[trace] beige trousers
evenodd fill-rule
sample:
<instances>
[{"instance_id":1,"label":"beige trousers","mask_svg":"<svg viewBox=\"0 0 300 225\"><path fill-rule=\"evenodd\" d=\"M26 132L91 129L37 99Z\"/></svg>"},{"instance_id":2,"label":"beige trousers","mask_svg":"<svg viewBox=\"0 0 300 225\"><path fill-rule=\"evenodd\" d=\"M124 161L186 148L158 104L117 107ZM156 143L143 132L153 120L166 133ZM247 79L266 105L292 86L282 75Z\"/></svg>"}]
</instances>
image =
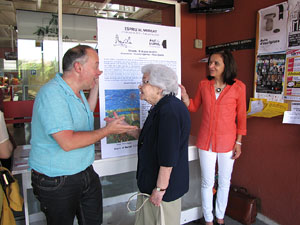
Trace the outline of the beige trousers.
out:
<instances>
[{"instance_id":1,"label":"beige trousers","mask_svg":"<svg viewBox=\"0 0 300 225\"><path fill-rule=\"evenodd\" d=\"M181 198L178 199L171 202L166 202L162 201L160 207L155 206L149 201L147 201L143 207L137 212L136 213L135 221L135 225L162 225L161 222L160 208L161 206L163 208L164 218L165 225L180 225L181 207ZM137 198L137 203L136 208L139 208L141 205L148 197L139 195Z\"/></svg>"}]
</instances>

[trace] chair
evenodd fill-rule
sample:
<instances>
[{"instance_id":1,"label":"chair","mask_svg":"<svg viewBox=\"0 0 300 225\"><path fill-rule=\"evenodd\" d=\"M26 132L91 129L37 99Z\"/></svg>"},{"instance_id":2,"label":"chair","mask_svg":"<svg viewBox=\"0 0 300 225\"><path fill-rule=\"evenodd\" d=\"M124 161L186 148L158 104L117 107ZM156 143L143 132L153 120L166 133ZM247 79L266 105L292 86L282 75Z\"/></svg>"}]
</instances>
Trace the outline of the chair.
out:
<instances>
[{"instance_id":1,"label":"chair","mask_svg":"<svg viewBox=\"0 0 300 225\"><path fill-rule=\"evenodd\" d=\"M34 100L27 100L23 101L7 101L3 102L4 108L4 114L5 120L7 124L22 123L31 122ZM94 117L100 117L99 106L99 102L98 100L94 113Z\"/></svg>"},{"instance_id":2,"label":"chair","mask_svg":"<svg viewBox=\"0 0 300 225\"><path fill-rule=\"evenodd\" d=\"M99 118L100 117L99 104L99 99L98 99L94 112L94 117L98 117Z\"/></svg>"},{"instance_id":3,"label":"chair","mask_svg":"<svg viewBox=\"0 0 300 225\"><path fill-rule=\"evenodd\" d=\"M3 102L4 108L4 112L5 122L8 124L22 123L26 123L31 122L33 108L34 100L27 100L23 101L5 101Z\"/></svg>"}]
</instances>

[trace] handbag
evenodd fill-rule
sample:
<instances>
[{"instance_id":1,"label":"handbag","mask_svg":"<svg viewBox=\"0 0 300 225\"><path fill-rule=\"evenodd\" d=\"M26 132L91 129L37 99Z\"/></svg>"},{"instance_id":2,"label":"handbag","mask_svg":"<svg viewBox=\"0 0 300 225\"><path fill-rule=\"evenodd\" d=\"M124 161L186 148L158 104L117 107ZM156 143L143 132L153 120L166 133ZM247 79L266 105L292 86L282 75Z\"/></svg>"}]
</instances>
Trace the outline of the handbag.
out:
<instances>
[{"instance_id":1,"label":"handbag","mask_svg":"<svg viewBox=\"0 0 300 225\"><path fill-rule=\"evenodd\" d=\"M249 194L246 188L242 187L234 186L232 185L230 188L227 207L226 211L226 215L227 215L233 219L238 221L243 224L248 225L249 225L255 222L257 214L257 198Z\"/></svg>"},{"instance_id":2,"label":"handbag","mask_svg":"<svg viewBox=\"0 0 300 225\"><path fill-rule=\"evenodd\" d=\"M146 193L137 193L133 195L129 198L129 199L127 203L127 208L129 212L133 212L135 213L139 211L140 211L140 210L146 203L149 199L150 195ZM146 198L141 205L137 209L133 210L129 207L131 200L132 202L133 197L138 196L140 196L138 195L145 196ZM160 217L156 223L156 225L165 225L165 218L163 208L162 206L159 206L160 210Z\"/></svg>"},{"instance_id":3,"label":"handbag","mask_svg":"<svg viewBox=\"0 0 300 225\"><path fill-rule=\"evenodd\" d=\"M0 166L0 194L2 201L0 206L2 210L0 218L0 225L16 225L16 224L12 210L17 211L22 211L23 205L23 198L20 194L18 182L17 181L10 172L9 170L1 166L1 163Z\"/></svg>"}]
</instances>

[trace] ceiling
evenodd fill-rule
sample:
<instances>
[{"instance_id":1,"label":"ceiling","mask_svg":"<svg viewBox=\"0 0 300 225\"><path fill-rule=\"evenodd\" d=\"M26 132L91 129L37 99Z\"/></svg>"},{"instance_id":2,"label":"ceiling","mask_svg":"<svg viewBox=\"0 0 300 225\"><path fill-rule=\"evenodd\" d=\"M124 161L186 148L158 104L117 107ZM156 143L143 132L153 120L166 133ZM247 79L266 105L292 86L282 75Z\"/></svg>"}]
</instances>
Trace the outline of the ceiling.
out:
<instances>
[{"instance_id":1,"label":"ceiling","mask_svg":"<svg viewBox=\"0 0 300 225\"><path fill-rule=\"evenodd\" d=\"M123 18L154 23L161 23L161 10L169 5L151 1L139 0L98 0L92 1L70 0L62 0L62 6L63 14L81 15L97 17L118 18ZM24 10L42 12L58 13L58 0L0 0L0 48L8 47L9 48L15 47L17 34L16 10Z\"/></svg>"}]
</instances>

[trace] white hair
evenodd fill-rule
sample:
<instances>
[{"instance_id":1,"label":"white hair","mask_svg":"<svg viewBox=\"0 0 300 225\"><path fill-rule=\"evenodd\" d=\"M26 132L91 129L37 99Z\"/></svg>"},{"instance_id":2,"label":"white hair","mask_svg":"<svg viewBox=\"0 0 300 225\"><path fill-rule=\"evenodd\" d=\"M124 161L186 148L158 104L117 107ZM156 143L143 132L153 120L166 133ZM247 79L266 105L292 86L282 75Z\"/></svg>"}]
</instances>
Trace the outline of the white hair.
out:
<instances>
[{"instance_id":1,"label":"white hair","mask_svg":"<svg viewBox=\"0 0 300 225\"><path fill-rule=\"evenodd\" d=\"M143 66L141 70L141 71L144 75L145 73L149 74L149 83L154 86L156 86L162 89L163 90L162 94L165 95L173 93L177 96L178 90L178 78L175 72L170 68L164 65L160 64L148 64L144 66Z\"/></svg>"}]
</instances>

